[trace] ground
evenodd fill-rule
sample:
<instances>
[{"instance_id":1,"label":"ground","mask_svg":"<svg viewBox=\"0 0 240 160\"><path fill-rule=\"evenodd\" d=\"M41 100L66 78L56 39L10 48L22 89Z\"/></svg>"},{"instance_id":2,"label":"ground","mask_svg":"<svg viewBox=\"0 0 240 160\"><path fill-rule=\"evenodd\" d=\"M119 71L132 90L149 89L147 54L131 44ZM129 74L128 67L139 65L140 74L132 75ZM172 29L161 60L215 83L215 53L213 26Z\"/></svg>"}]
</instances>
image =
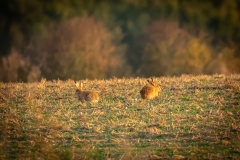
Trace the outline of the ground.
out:
<instances>
[{"instance_id":1,"label":"ground","mask_svg":"<svg viewBox=\"0 0 240 160\"><path fill-rule=\"evenodd\" d=\"M161 85L162 89L156 99L141 101L139 92L143 86L147 84L147 78L130 78L102 80L84 80L84 89L97 91L100 96L100 101L95 104L90 103L82 104L75 98L75 85L73 80L62 81L58 80L48 81L44 79L38 83L0 83L0 159L115 159L227 159L240 159L240 75L213 75L209 76L203 75L196 76L184 75L180 77L155 77L154 80Z\"/></svg>"}]
</instances>

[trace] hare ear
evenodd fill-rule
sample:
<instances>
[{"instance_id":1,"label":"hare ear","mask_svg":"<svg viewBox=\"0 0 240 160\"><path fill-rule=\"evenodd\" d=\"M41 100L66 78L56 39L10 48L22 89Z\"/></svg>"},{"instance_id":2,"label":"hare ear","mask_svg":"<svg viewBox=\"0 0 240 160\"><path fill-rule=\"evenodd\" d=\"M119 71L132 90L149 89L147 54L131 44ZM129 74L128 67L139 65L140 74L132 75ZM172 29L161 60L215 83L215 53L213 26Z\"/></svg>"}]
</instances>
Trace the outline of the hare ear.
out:
<instances>
[{"instance_id":1,"label":"hare ear","mask_svg":"<svg viewBox=\"0 0 240 160\"><path fill-rule=\"evenodd\" d=\"M154 82L152 76L150 81L149 79L148 81L152 86L156 86L156 84Z\"/></svg>"},{"instance_id":2,"label":"hare ear","mask_svg":"<svg viewBox=\"0 0 240 160\"><path fill-rule=\"evenodd\" d=\"M151 81L153 84L153 78L151 76Z\"/></svg>"},{"instance_id":3,"label":"hare ear","mask_svg":"<svg viewBox=\"0 0 240 160\"><path fill-rule=\"evenodd\" d=\"M150 83L152 86L153 84L153 82L149 80L147 80L149 84Z\"/></svg>"},{"instance_id":4,"label":"hare ear","mask_svg":"<svg viewBox=\"0 0 240 160\"><path fill-rule=\"evenodd\" d=\"M81 85L81 89L83 87L83 83L81 81L80 87Z\"/></svg>"},{"instance_id":5,"label":"hare ear","mask_svg":"<svg viewBox=\"0 0 240 160\"><path fill-rule=\"evenodd\" d=\"M75 81L76 88L77 87L79 87L79 82Z\"/></svg>"},{"instance_id":6,"label":"hare ear","mask_svg":"<svg viewBox=\"0 0 240 160\"><path fill-rule=\"evenodd\" d=\"M151 84L151 81L149 80L146 81Z\"/></svg>"}]
</instances>

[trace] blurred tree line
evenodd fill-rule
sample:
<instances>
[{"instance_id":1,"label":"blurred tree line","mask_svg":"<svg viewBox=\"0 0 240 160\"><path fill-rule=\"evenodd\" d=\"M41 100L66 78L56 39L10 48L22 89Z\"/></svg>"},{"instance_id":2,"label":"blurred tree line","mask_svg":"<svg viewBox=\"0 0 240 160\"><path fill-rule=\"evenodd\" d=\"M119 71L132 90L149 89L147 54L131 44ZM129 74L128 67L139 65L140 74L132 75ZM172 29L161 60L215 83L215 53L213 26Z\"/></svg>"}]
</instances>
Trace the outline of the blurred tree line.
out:
<instances>
[{"instance_id":1,"label":"blurred tree line","mask_svg":"<svg viewBox=\"0 0 240 160\"><path fill-rule=\"evenodd\" d=\"M240 73L240 0L173 0L169 1L163 0L60 0L2 0L0 7L0 80L5 82L10 81L20 81L31 82L40 80L41 78L52 79L85 79L138 76L161 76L165 75L170 76L188 74Z\"/></svg>"}]
</instances>

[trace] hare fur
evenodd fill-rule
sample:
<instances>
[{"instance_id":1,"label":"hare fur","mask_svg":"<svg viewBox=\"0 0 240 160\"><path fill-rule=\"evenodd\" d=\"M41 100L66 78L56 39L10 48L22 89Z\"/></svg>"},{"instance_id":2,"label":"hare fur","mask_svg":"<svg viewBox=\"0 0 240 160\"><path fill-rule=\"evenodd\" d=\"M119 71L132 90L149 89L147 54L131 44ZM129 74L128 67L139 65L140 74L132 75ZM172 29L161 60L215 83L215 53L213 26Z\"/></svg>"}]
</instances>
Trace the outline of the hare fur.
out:
<instances>
[{"instance_id":1,"label":"hare fur","mask_svg":"<svg viewBox=\"0 0 240 160\"><path fill-rule=\"evenodd\" d=\"M147 80L150 84L151 85L147 85L143 87L140 91L141 97L143 99L152 99L158 96L158 93L161 89L160 85L157 84L153 82L153 81L152 77L151 80Z\"/></svg>"},{"instance_id":2,"label":"hare fur","mask_svg":"<svg viewBox=\"0 0 240 160\"><path fill-rule=\"evenodd\" d=\"M77 88L76 91L76 96L80 102L81 101L83 104L85 101L92 102L98 102L99 100L99 96L97 92L93 91L83 91L82 86L83 88L83 83L81 82L79 86L79 82L75 82Z\"/></svg>"}]
</instances>

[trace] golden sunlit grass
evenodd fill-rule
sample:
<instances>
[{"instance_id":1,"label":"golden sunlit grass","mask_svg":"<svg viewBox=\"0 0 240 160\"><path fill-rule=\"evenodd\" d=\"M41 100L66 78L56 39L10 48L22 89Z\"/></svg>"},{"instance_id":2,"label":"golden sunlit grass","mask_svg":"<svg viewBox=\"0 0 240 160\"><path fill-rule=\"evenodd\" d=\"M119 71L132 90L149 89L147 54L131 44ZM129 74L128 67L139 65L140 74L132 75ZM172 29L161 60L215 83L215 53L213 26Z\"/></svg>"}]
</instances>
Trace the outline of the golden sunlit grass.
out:
<instances>
[{"instance_id":1,"label":"golden sunlit grass","mask_svg":"<svg viewBox=\"0 0 240 160\"><path fill-rule=\"evenodd\" d=\"M148 82L143 78L100 80L87 80L83 81L85 90L95 90L100 94L100 99L99 103L93 105L89 103L85 105L81 105L75 97L75 85L73 80L63 81L49 81L43 80L38 83L0 83L0 159L25 159L29 158L48 159L159 159L163 158L182 159L186 158L195 159L240 159L240 75L186 76L171 78L167 77L155 78L155 81L162 85L162 90L158 97L152 100L141 101L139 91Z\"/></svg>"}]
</instances>

